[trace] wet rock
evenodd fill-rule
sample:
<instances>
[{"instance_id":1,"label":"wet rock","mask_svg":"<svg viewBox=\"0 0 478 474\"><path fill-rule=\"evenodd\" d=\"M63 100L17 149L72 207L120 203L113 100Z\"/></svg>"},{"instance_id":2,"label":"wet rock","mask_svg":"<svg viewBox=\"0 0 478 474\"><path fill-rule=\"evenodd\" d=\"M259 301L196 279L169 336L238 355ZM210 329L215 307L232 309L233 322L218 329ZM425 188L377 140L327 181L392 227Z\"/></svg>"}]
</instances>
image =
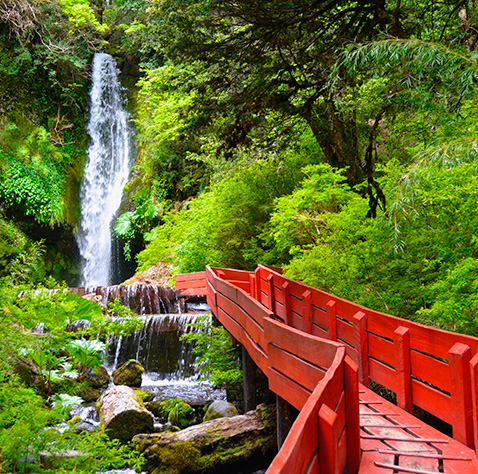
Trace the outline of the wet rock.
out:
<instances>
[{"instance_id":1,"label":"wet rock","mask_svg":"<svg viewBox=\"0 0 478 474\"><path fill-rule=\"evenodd\" d=\"M106 368L103 365L92 368L94 369L88 368L87 373L87 379L91 387L98 389L107 388L111 382L110 376Z\"/></svg>"},{"instance_id":2,"label":"wet rock","mask_svg":"<svg viewBox=\"0 0 478 474\"><path fill-rule=\"evenodd\" d=\"M143 366L136 360L129 360L124 364L112 373L113 378L113 382L117 385L126 385L130 387L140 387L142 379L142 374L144 370Z\"/></svg>"},{"instance_id":3,"label":"wet rock","mask_svg":"<svg viewBox=\"0 0 478 474\"><path fill-rule=\"evenodd\" d=\"M125 386L114 386L103 394L99 400L100 426L105 429L110 438L116 438L123 442L130 441L137 433L149 433L153 431L153 416L145 407L141 399L132 388Z\"/></svg>"},{"instance_id":4,"label":"wet rock","mask_svg":"<svg viewBox=\"0 0 478 474\"><path fill-rule=\"evenodd\" d=\"M101 392L100 389L87 385L80 389L79 394L80 397L86 402L93 402L97 400L100 396Z\"/></svg>"},{"instance_id":5,"label":"wet rock","mask_svg":"<svg viewBox=\"0 0 478 474\"><path fill-rule=\"evenodd\" d=\"M237 416L238 414L236 407L232 404L226 401L222 400L215 400L208 408L204 416L203 421L207 421L221 418L226 417L230 417Z\"/></svg>"},{"instance_id":6,"label":"wet rock","mask_svg":"<svg viewBox=\"0 0 478 474\"><path fill-rule=\"evenodd\" d=\"M159 474L165 472L169 474L180 474L185 473L192 474L205 472L206 467L208 473L236 472L246 468L251 469L264 467L276 453L275 411L273 406L262 406L243 415L209 421L174 433L140 434L133 438L133 442L138 450L144 454L147 460L146 468L150 474Z\"/></svg>"}]
</instances>

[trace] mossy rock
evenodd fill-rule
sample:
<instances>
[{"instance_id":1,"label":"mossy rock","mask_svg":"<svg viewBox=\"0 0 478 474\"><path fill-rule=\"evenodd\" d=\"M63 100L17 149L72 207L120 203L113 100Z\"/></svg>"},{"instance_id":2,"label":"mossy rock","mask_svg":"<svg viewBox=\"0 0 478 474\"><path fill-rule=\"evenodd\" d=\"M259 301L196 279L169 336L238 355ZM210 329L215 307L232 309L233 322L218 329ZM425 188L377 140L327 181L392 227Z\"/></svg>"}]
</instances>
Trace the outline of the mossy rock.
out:
<instances>
[{"instance_id":1,"label":"mossy rock","mask_svg":"<svg viewBox=\"0 0 478 474\"><path fill-rule=\"evenodd\" d=\"M149 392L138 389L134 391L141 399L144 402L142 403L146 403L150 402L154 399L155 395L153 392Z\"/></svg>"},{"instance_id":2,"label":"mossy rock","mask_svg":"<svg viewBox=\"0 0 478 474\"><path fill-rule=\"evenodd\" d=\"M142 376L144 369L138 360L129 360L124 364L113 372L113 381L115 385L125 385L131 387L140 387L142 380Z\"/></svg>"},{"instance_id":3,"label":"mossy rock","mask_svg":"<svg viewBox=\"0 0 478 474\"><path fill-rule=\"evenodd\" d=\"M88 367L87 375L87 379L90 385L94 388L100 389L103 388L107 388L111 382L111 379L106 368L102 364L92 369Z\"/></svg>"},{"instance_id":4,"label":"mossy rock","mask_svg":"<svg viewBox=\"0 0 478 474\"><path fill-rule=\"evenodd\" d=\"M220 418L237 416L238 412L235 406L227 401L221 400L215 400L208 408L204 416L203 421L207 421Z\"/></svg>"}]
</instances>

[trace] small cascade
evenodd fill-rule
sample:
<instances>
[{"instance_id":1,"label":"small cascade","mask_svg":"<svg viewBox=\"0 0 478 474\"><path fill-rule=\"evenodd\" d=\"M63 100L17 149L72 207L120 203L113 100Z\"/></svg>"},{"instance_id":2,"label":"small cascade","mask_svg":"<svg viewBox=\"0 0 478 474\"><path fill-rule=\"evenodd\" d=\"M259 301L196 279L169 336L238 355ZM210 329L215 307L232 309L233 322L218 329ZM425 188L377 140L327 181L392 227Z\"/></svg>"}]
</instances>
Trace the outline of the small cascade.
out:
<instances>
[{"instance_id":1,"label":"small cascade","mask_svg":"<svg viewBox=\"0 0 478 474\"><path fill-rule=\"evenodd\" d=\"M82 288L70 288L70 291L80 296L87 294L94 294L101 295L103 303L107 304L117 299L126 307L138 315L155 314L181 313L181 307L180 301L176 295L176 291L172 288L160 287L153 285L138 285L95 286Z\"/></svg>"},{"instance_id":2,"label":"small cascade","mask_svg":"<svg viewBox=\"0 0 478 474\"><path fill-rule=\"evenodd\" d=\"M194 314L159 314L157 315L145 316L145 323L142 329L136 332L130 337L118 337L111 341L108 352L108 370L111 372L130 359L135 359L141 362L146 371L143 377L147 378L146 385L155 385L155 382L173 381L193 381L198 379L197 367L195 361L195 356L192 352L192 344L180 340L180 336L190 330L188 325L195 322L198 316Z\"/></svg>"}]
</instances>

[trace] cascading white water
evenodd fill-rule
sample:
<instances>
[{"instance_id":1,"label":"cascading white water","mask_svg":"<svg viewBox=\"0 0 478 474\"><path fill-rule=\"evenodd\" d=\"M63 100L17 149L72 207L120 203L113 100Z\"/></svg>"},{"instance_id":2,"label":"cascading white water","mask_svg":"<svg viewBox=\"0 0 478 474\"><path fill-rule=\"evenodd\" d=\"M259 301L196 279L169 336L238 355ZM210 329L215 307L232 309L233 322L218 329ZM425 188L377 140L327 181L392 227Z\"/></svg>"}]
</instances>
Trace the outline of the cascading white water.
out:
<instances>
[{"instance_id":1,"label":"cascading white water","mask_svg":"<svg viewBox=\"0 0 478 474\"><path fill-rule=\"evenodd\" d=\"M87 154L87 160L80 189L81 219L76 238L82 262L81 286L109 285L111 281L111 256L112 240L111 229L120 205L124 188L129 178L132 158L131 147L132 130L129 123L129 115L125 108L125 101L122 88L118 79L119 73L115 60L110 55L103 53L95 53L92 66L92 84L90 94L90 117L87 129L91 141Z\"/></svg>"}]
</instances>

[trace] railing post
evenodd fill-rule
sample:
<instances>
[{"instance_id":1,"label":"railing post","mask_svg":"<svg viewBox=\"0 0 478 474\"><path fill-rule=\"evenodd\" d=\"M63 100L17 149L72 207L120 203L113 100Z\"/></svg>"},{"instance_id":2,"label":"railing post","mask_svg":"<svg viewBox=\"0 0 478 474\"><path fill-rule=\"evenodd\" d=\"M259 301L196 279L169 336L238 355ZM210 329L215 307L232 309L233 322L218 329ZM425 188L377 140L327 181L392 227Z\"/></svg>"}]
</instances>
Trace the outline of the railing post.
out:
<instances>
[{"instance_id":1,"label":"railing post","mask_svg":"<svg viewBox=\"0 0 478 474\"><path fill-rule=\"evenodd\" d=\"M471 355L471 350L469 346L462 343L455 343L449 352L450 377L451 381L451 395L453 426L453 438L462 443L470 447L474 446L472 393L470 365Z\"/></svg>"},{"instance_id":2,"label":"railing post","mask_svg":"<svg viewBox=\"0 0 478 474\"><path fill-rule=\"evenodd\" d=\"M358 365L348 356L346 356L344 369L345 387L346 421L347 461L348 459L348 474L354 474L358 473L361 458L360 435L359 399L358 382Z\"/></svg>"},{"instance_id":3,"label":"railing post","mask_svg":"<svg viewBox=\"0 0 478 474\"><path fill-rule=\"evenodd\" d=\"M336 305L335 301L331 300L326 304L326 307L329 324L329 328L328 335L330 339L330 340L335 341L337 340L337 332L336 309Z\"/></svg>"},{"instance_id":4,"label":"railing post","mask_svg":"<svg viewBox=\"0 0 478 474\"><path fill-rule=\"evenodd\" d=\"M255 291L256 296L255 296L257 301L262 304L262 299L261 284L260 273L260 269L261 268L257 267L254 273L255 277L256 289L256 293Z\"/></svg>"},{"instance_id":5,"label":"railing post","mask_svg":"<svg viewBox=\"0 0 478 474\"><path fill-rule=\"evenodd\" d=\"M411 413L413 408L413 404L411 382L411 370L410 347L410 334L409 329L403 326L399 326L394 332L395 336L395 370L397 378L397 388L396 392L397 398L397 405L407 411Z\"/></svg>"},{"instance_id":6,"label":"railing post","mask_svg":"<svg viewBox=\"0 0 478 474\"><path fill-rule=\"evenodd\" d=\"M322 404L318 414L319 440L319 457L320 473L335 474L339 474L338 443L339 438L338 415L325 404Z\"/></svg>"},{"instance_id":7,"label":"railing post","mask_svg":"<svg viewBox=\"0 0 478 474\"><path fill-rule=\"evenodd\" d=\"M268 293L269 303L268 307L271 312L275 314L276 314L275 309L275 304L274 283L274 276L272 273L267 277Z\"/></svg>"},{"instance_id":8,"label":"railing post","mask_svg":"<svg viewBox=\"0 0 478 474\"><path fill-rule=\"evenodd\" d=\"M285 323L286 325L292 326L291 302L290 299L290 284L287 280L282 286L282 290L284 299Z\"/></svg>"},{"instance_id":9,"label":"railing post","mask_svg":"<svg viewBox=\"0 0 478 474\"><path fill-rule=\"evenodd\" d=\"M478 352L472 359L470 363L471 376L472 396L473 423L474 441L475 451L478 456Z\"/></svg>"},{"instance_id":10,"label":"railing post","mask_svg":"<svg viewBox=\"0 0 478 474\"><path fill-rule=\"evenodd\" d=\"M369 376L369 361L368 357L369 353L368 346L367 323L367 315L359 310L353 317L354 323L355 347L357 354L357 361L359 369L359 381L363 384L368 387L370 383Z\"/></svg>"},{"instance_id":11,"label":"railing post","mask_svg":"<svg viewBox=\"0 0 478 474\"><path fill-rule=\"evenodd\" d=\"M311 305L312 294L310 290L306 290L302 295L303 315L305 323L306 329L307 334L312 334L312 316L311 312L312 308Z\"/></svg>"},{"instance_id":12,"label":"railing post","mask_svg":"<svg viewBox=\"0 0 478 474\"><path fill-rule=\"evenodd\" d=\"M253 274L249 274L249 278L250 294L253 299L257 299L256 294L256 288L255 275Z\"/></svg>"}]
</instances>

